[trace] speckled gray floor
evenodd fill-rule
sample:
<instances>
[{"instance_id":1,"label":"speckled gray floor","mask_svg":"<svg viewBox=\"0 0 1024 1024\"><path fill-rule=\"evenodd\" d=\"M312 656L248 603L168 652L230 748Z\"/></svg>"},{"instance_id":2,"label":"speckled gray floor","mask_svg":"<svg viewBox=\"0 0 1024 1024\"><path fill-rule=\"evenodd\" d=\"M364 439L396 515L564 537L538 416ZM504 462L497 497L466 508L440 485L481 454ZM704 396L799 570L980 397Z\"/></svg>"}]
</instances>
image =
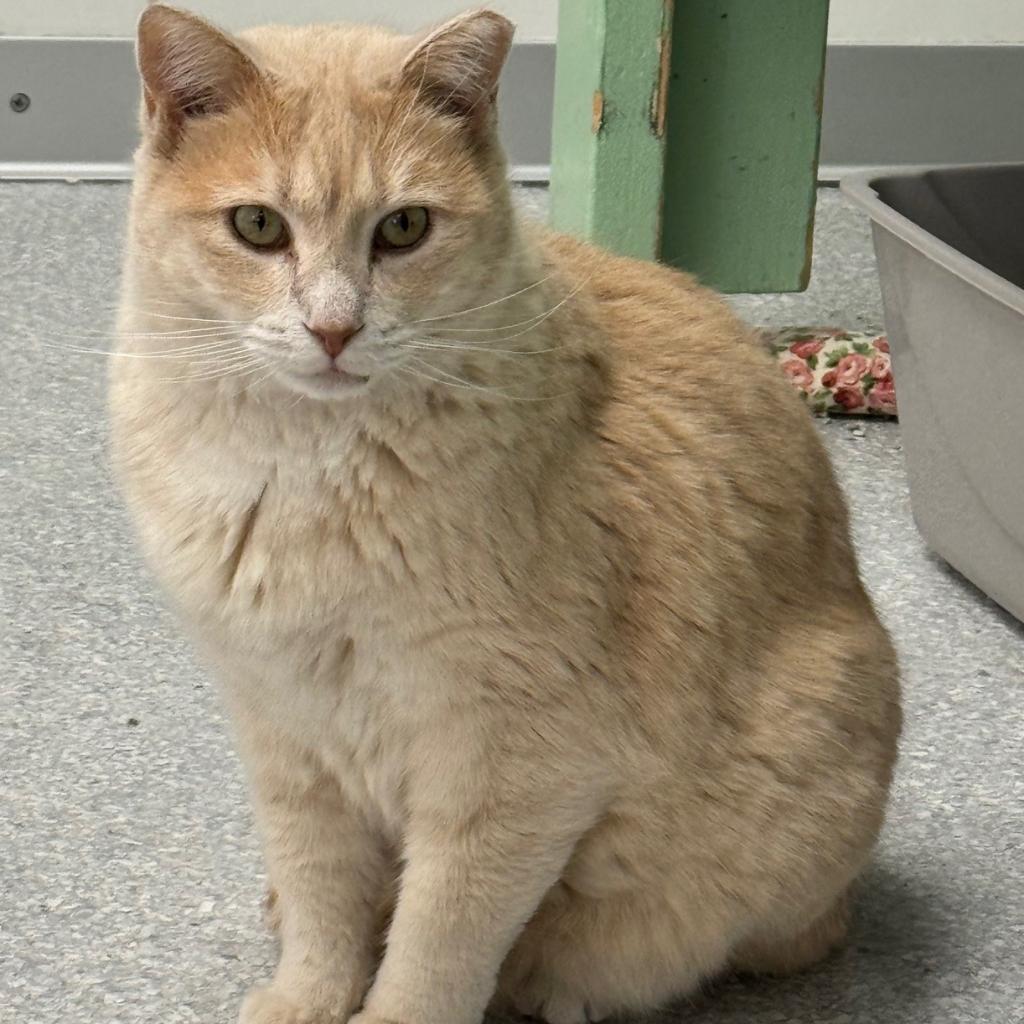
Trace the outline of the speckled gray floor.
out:
<instances>
[{"instance_id":1,"label":"speckled gray floor","mask_svg":"<svg viewBox=\"0 0 1024 1024\"><path fill-rule=\"evenodd\" d=\"M230 1024L244 989L270 972L275 951L259 920L260 864L240 775L214 695L139 564L106 472L102 447L103 361L42 346L104 318L114 293L126 192L124 185L0 184L0 850L0 1020L5 1024ZM783 981L733 982L656 1020L694 1024L1018 1024L1024 1020L1024 630L926 552L911 522L898 425L832 423L821 426L852 504L865 575L903 655L908 718L902 761L885 839L864 885L853 939L845 953L808 975ZM835 192L822 194L815 282L805 296L736 299L746 316L763 323L831 322L878 325L881 313L866 227Z\"/></svg>"}]
</instances>

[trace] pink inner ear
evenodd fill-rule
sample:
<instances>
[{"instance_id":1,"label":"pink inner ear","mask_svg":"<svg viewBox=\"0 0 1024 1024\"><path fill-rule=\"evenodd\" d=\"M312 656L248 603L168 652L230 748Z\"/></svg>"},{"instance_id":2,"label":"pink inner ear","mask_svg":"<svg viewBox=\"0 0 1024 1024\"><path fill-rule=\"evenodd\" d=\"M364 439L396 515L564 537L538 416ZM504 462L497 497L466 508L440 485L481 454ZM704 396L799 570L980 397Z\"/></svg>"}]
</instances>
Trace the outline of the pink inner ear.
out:
<instances>
[{"instance_id":1,"label":"pink inner ear","mask_svg":"<svg viewBox=\"0 0 1024 1024\"><path fill-rule=\"evenodd\" d=\"M403 65L402 74L405 83L418 91L425 100L444 112L462 116L485 116L496 93L498 81L512 42L514 27L508 20L493 12L481 11L462 16L442 26L418 43Z\"/></svg>"},{"instance_id":2,"label":"pink inner ear","mask_svg":"<svg viewBox=\"0 0 1024 1024\"><path fill-rule=\"evenodd\" d=\"M143 81L147 112L152 117L160 113L172 125L179 125L186 120L225 110L258 78L258 72L253 63L226 34L194 15L159 5L153 5L146 9L139 22L138 39L138 64Z\"/></svg>"}]
</instances>

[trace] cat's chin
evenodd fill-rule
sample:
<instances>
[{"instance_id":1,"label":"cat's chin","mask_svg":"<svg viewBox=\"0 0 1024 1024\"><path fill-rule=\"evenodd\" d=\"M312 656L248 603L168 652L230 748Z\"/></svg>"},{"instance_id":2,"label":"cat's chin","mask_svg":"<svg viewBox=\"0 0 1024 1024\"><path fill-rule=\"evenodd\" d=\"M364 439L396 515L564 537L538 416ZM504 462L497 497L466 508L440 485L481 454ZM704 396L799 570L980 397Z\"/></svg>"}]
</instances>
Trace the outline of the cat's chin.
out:
<instances>
[{"instance_id":1,"label":"cat's chin","mask_svg":"<svg viewBox=\"0 0 1024 1024\"><path fill-rule=\"evenodd\" d=\"M352 374L338 370L309 374L302 374L284 371L279 374L279 382L288 389L305 397L326 401L349 398L365 393L369 383L369 377Z\"/></svg>"}]
</instances>

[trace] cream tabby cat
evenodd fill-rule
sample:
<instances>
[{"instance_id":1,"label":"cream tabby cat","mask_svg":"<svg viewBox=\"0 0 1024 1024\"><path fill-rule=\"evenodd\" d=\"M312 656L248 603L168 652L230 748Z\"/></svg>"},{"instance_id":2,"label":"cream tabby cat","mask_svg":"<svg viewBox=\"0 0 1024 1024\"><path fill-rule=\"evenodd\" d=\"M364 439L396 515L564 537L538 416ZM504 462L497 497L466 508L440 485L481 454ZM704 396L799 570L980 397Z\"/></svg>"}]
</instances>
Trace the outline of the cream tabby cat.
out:
<instances>
[{"instance_id":1,"label":"cream tabby cat","mask_svg":"<svg viewBox=\"0 0 1024 1024\"><path fill-rule=\"evenodd\" d=\"M568 1024L659 1006L724 970L785 971L816 961L844 936L847 890L867 860L882 821L900 724L894 654L859 581L842 502L806 412L722 301L680 273L611 256L517 219L495 130L494 95L513 29L500 15L475 11L415 40L366 27L266 28L229 38L193 15L154 5L141 18L138 44L145 99L126 271L111 407L117 467L148 558L219 680L246 767L280 914L281 958L274 980L244 1001L243 1024L479 1024L489 1004Z\"/></svg>"}]
</instances>

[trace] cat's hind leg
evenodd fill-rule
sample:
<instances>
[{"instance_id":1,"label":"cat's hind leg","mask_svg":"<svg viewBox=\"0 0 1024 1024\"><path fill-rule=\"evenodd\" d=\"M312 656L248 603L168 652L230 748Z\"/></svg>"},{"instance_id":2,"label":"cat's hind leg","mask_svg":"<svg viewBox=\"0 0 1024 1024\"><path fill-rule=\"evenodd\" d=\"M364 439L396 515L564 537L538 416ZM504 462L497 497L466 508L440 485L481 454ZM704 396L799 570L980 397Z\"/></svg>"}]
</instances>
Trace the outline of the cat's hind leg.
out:
<instances>
[{"instance_id":1,"label":"cat's hind leg","mask_svg":"<svg viewBox=\"0 0 1024 1024\"><path fill-rule=\"evenodd\" d=\"M704 979L720 973L728 961L728 942L712 929L703 932L683 924L677 914L664 904L635 893L603 898L585 897L560 884L529 925L503 967L493 1008L502 1012L514 1011L551 1024L591 1024L622 1013L650 1011L697 990Z\"/></svg>"},{"instance_id":2,"label":"cat's hind leg","mask_svg":"<svg viewBox=\"0 0 1024 1024\"><path fill-rule=\"evenodd\" d=\"M763 975L785 975L805 970L824 960L845 941L850 919L850 901L848 893L843 893L830 908L801 930L785 934L781 931L769 929L753 935L738 946L731 956L732 967L739 973Z\"/></svg>"},{"instance_id":3,"label":"cat's hind leg","mask_svg":"<svg viewBox=\"0 0 1024 1024\"><path fill-rule=\"evenodd\" d=\"M588 899L559 886L527 929L504 966L493 1008L503 1012L514 1011L551 1024L592 1024L623 1012L646 1012L697 991L702 982L730 969L743 973L781 975L801 971L823 960L845 940L849 919L849 900L845 893L824 913L799 931L765 930L746 939L730 952L724 930L696 929L666 908L629 895L610 899Z\"/></svg>"}]
</instances>

